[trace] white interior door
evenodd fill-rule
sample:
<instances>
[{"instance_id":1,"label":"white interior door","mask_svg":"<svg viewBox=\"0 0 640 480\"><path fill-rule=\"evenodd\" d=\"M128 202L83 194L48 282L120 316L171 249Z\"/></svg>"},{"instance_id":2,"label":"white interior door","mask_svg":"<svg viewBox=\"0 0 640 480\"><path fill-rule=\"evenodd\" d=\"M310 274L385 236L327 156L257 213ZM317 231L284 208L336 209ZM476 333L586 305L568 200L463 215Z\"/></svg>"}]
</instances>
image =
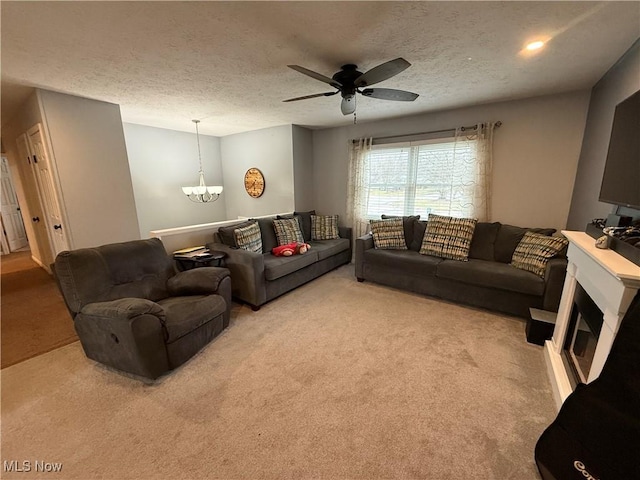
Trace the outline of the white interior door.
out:
<instances>
[{"instance_id":1,"label":"white interior door","mask_svg":"<svg viewBox=\"0 0 640 480\"><path fill-rule=\"evenodd\" d=\"M1 171L0 175L1 187L1 203L2 223L8 245L10 251L15 251L28 245L26 233L11 175L6 157L1 157Z\"/></svg>"},{"instance_id":2,"label":"white interior door","mask_svg":"<svg viewBox=\"0 0 640 480\"><path fill-rule=\"evenodd\" d=\"M32 167L35 175L41 201L45 214L46 224L52 243L55 256L62 251L69 249L66 231L66 226L64 225L53 171L50 158L48 154L42 130L41 124L37 124L28 131L29 144L32 155Z\"/></svg>"}]
</instances>

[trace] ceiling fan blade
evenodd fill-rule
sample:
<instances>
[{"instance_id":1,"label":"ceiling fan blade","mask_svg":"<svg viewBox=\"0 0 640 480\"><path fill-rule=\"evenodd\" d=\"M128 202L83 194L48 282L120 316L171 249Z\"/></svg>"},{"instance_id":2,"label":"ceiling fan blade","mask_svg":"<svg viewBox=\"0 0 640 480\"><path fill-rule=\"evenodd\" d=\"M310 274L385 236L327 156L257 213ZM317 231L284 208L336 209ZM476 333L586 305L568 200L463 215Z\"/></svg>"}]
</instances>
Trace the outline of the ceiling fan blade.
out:
<instances>
[{"instance_id":1,"label":"ceiling fan blade","mask_svg":"<svg viewBox=\"0 0 640 480\"><path fill-rule=\"evenodd\" d=\"M394 76L406 69L411 65L409 62L402 58L397 58L377 66L369 70L357 78L354 83L356 87L361 87L376 84Z\"/></svg>"},{"instance_id":2,"label":"ceiling fan blade","mask_svg":"<svg viewBox=\"0 0 640 480\"><path fill-rule=\"evenodd\" d=\"M305 68L297 65L286 65L290 68L313 78L329 84L333 86L338 88L342 86L341 83L326 76Z\"/></svg>"},{"instance_id":3,"label":"ceiling fan blade","mask_svg":"<svg viewBox=\"0 0 640 480\"><path fill-rule=\"evenodd\" d=\"M285 100L282 101L285 102L289 102L308 99L320 97L325 96L331 96L336 94L340 92L336 91L334 92L330 92L315 94L298 97Z\"/></svg>"},{"instance_id":4,"label":"ceiling fan blade","mask_svg":"<svg viewBox=\"0 0 640 480\"><path fill-rule=\"evenodd\" d=\"M343 98L341 104L341 110L344 115L348 115L354 113L356 109L356 95L350 95Z\"/></svg>"},{"instance_id":5,"label":"ceiling fan blade","mask_svg":"<svg viewBox=\"0 0 640 480\"><path fill-rule=\"evenodd\" d=\"M396 101L414 101L419 95L415 93L410 92L401 90L381 88L376 88L374 89L365 89L360 92L362 95L373 98L380 99Z\"/></svg>"}]
</instances>

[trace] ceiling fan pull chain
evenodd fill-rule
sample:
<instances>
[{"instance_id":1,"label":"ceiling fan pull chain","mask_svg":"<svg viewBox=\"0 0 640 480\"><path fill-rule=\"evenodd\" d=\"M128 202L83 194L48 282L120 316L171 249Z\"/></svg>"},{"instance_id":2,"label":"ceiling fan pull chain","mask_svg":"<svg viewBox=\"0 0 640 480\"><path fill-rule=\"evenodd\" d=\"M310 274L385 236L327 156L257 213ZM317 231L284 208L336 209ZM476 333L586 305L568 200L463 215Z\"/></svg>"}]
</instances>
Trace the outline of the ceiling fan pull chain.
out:
<instances>
[{"instance_id":1,"label":"ceiling fan pull chain","mask_svg":"<svg viewBox=\"0 0 640 480\"><path fill-rule=\"evenodd\" d=\"M354 111L354 125L358 124L357 123L356 111L355 113Z\"/></svg>"}]
</instances>

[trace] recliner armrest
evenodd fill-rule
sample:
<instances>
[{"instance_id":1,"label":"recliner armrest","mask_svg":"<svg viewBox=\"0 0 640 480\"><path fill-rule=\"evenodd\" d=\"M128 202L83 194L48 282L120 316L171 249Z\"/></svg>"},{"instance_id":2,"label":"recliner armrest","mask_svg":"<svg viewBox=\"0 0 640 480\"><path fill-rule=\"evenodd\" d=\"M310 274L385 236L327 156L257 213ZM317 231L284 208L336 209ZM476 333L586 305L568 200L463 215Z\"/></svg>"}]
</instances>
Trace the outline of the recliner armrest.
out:
<instances>
[{"instance_id":1,"label":"recliner armrest","mask_svg":"<svg viewBox=\"0 0 640 480\"><path fill-rule=\"evenodd\" d=\"M163 324L164 323L165 313L163 308L156 303L150 300L139 298L123 298L111 301L91 303L84 306L79 313L86 316L106 318L120 320L129 320L138 316L147 314L157 316Z\"/></svg>"},{"instance_id":2,"label":"recliner armrest","mask_svg":"<svg viewBox=\"0 0 640 480\"><path fill-rule=\"evenodd\" d=\"M227 268L213 267L200 267L178 273L167 281L167 288L171 296L194 295L205 295L217 293L221 281L229 276L230 272Z\"/></svg>"}]
</instances>

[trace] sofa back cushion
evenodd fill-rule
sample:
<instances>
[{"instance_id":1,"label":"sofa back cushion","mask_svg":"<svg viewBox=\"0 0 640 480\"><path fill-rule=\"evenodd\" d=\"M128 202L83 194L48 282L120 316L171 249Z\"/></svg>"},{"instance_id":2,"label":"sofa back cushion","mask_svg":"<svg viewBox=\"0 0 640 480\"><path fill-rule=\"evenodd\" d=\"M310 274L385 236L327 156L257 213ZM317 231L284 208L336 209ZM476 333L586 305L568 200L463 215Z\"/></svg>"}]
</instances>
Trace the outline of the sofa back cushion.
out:
<instances>
[{"instance_id":1,"label":"sofa back cushion","mask_svg":"<svg viewBox=\"0 0 640 480\"><path fill-rule=\"evenodd\" d=\"M497 222L490 223L484 222L477 222L473 235L470 247L469 258L491 261L495 261L494 252L494 246L501 223Z\"/></svg>"},{"instance_id":2,"label":"sofa back cushion","mask_svg":"<svg viewBox=\"0 0 640 480\"><path fill-rule=\"evenodd\" d=\"M269 253L273 248L278 246L278 242L274 228L273 223L274 217L269 217L267 218L262 218L256 219L260 228L261 237L262 243L262 253Z\"/></svg>"},{"instance_id":3,"label":"sofa back cushion","mask_svg":"<svg viewBox=\"0 0 640 480\"><path fill-rule=\"evenodd\" d=\"M548 228L525 228L504 224L502 224L497 234L494 246L494 254L495 260L504 263L510 263L512 259L514 251L527 231L549 236L556 232L556 229Z\"/></svg>"},{"instance_id":4,"label":"sofa back cushion","mask_svg":"<svg viewBox=\"0 0 640 480\"><path fill-rule=\"evenodd\" d=\"M427 226L427 221L414 220L412 233L413 237L411 242L408 249L418 252L421 250L422 243Z\"/></svg>"}]
</instances>

